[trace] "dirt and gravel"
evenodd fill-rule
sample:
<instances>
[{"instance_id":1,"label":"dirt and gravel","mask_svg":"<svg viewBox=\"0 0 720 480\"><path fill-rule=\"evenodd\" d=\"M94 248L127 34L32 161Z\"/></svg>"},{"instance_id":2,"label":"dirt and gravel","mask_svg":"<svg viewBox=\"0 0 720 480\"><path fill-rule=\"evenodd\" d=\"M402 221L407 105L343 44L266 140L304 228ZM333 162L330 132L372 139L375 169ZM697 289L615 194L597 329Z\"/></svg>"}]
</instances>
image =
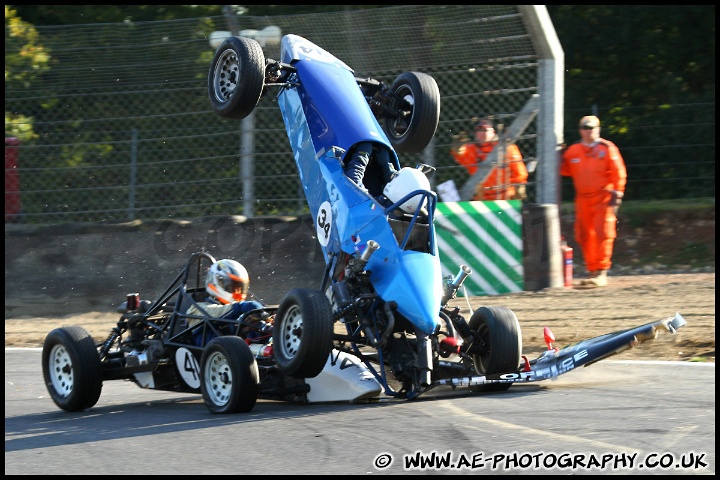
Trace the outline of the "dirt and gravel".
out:
<instances>
[{"instance_id":1,"label":"dirt and gravel","mask_svg":"<svg viewBox=\"0 0 720 480\"><path fill-rule=\"evenodd\" d=\"M562 347L589 338L634 327L673 316L678 311L688 323L674 335L662 330L656 339L616 355L615 359L715 362L715 273L690 273L611 276L608 287L591 289L580 286L580 278L575 278L573 288L557 288L497 296L473 297L469 299L458 297L449 303L459 306L466 319L470 319L470 307L475 309L481 306L504 306L513 310L519 319L522 335L523 353L533 358L547 348L543 336L544 327L549 327L557 340L553 346ZM56 318L29 318L5 319L5 347L40 347L47 333L57 327L69 325L83 325L96 340L105 339L120 316L111 312L90 312L82 315L72 315Z\"/></svg>"},{"instance_id":2,"label":"dirt and gravel","mask_svg":"<svg viewBox=\"0 0 720 480\"><path fill-rule=\"evenodd\" d=\"M517 315L522 330L524 352L532 357L547 348L543 336L544 326L550 327L556 339L555 346L561 347L604 334L626 329L674 316L678 311L688 323L674 335L662 330L655 340L641 344L614 357L616 359L688 361L715 362L715 273L690 273L686 274L666 274L610 276L608 287L591 289L580 286L576 278L574 288L549 289L538 292L526 292L495 297L473 297L470 303L474 309L482 305L501 305L511 308ZM465 316L470 315L465 299L459 298L452 302L464 308Z\"/></svg>"}]
</instances>

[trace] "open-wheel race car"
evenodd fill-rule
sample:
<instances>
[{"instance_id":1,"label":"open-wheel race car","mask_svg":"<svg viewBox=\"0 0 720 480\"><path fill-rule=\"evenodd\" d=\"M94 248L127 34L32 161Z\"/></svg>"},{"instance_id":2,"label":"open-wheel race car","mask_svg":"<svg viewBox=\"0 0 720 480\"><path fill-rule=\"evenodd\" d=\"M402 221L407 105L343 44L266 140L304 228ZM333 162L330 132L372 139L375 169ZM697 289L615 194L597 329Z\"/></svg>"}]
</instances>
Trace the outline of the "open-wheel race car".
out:
<instances>
[{"instance_id":1,"label":"open-wheel race car","mask_svg":"<svg viewBox=\"0 0 720 480\"><path fill-rule=\"evenodd\" d=\"M558 349L549 328L544 332L548 350L532 361L522 354L522 337L517 315L509 307L479 307L467 321L456 307L448 306L472 270L460 265L458 275L443 279L434 224L437 197L428 182L435 169L426 165L401 168L398 153L421 152L431 140L439 122L440 94L433 76L419 72L403 72L389 85L379 80L356 77L353 70L330 53L299 35L283 36L280 61L265 58L261 45L249 38L227 37L214 54L207 81L212 109L223 118L240 119L250 115L262 97L277 88L277 99L327 268L317 287L290 290L277 308L268 306L229 322L202 315L196 319L214 338L193 343L198 326L188 326L187 303L196 302L201 286L187 287L190 272L201 278L199 262L210 254L197 253L168 291L152 303L126 301L119 324L104 343L95 343L82 327L64 327L48 334L43 351L44 377L55 404L66 410L89 408L98 401L103 380L130 379L142 387L202 393L211 413L248 412L261 397L306 401L359 401L381 397L413 399L437 387L466 387L475 392L503 392L514 384L545 380L592 363L654 338L662 330L673 333L686 323L681 314ZM361 146L370 143L373 153L359 184L345 174Z\"/></svg>"},{"instance_id":2,"label":"open-wheel race car","mask_svg":"<svg viewBox=\"0 0 720 480\"><path fill-rule=\"evenodd\" d=\"M380 386L358 359L335 351L336 362L330 363L327 347L331 345L330 308L324 296L317 291L299 288L289 291L279 306L267 306L253 298L258 308L252 308L236 318L215 318L205 309L207 271L216 261L208 252L197 252L190 257L186 265L160 296L153 301L141 300L138 293L128 294L126 300L118 306L119 320L105 340L96 342L84 328L77 326L61 327L50 332L44 342L42 354L43 375L53 401L61 408L68 411L84 410L94 406L100 397L104 380L129 380L143 388L177 392L200 393L209 410L214 413L233 413L251 411L258 398L303 402L355 401L380 394ZM279 371L275 361L278 357L285 359L286 374ZM277 331L285 331L282 342L272 339Z\"/></svg>"}]
</instances>

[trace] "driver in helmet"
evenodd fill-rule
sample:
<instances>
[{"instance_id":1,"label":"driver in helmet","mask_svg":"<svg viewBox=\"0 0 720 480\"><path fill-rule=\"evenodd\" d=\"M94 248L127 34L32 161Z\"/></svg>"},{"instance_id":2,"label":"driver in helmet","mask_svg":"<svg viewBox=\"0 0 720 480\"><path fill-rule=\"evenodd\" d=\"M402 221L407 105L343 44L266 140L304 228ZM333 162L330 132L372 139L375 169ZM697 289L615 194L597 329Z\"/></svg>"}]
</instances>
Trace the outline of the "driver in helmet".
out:
<instances>
[{"instance_id":1,"label":"driver in helmet","mask_svg":"<svg viewBox=\"0 0 720 480\"><path fill-rule=\"evenodd\" d=\"M383 196L392 204L399 202L410 193L418 190L427 191L431 190L430 182L428 177L424 170L426 166L422 164L415 168L404 167L392 176L390 180L385 186L383 190ZM409 198L398 207L404 212L408 214L414 214L420 206L421 213L427 215L427 197L419 194Z\"/></svg>"},{"instance_id":2,"label":"driver in helmet","mask_svg":"<svg viewBox=\"0 0 720 480\"><path fill-rule=\"evenodd\" d=\"M204 301L196 303L204 312L194 305L190 306L187 312L188 315L209 316L214 318L235 319L252 310L265 307L261 303L255 300L247 300L249 285L249 275L244 266L235 260L223 259L213 263L208 271L206 279L206 291L209 296ZM196 344L200 345L202 341L202 328L197 328L193 333ZM187 322L191 327L199 323L202 319L189 317ZM206 341L210 340L214 334L209 330L206 334Z\"/></svg>"},{"instance_id":3,"label":"driver in helmet","mask_svg":"<svg viewBox=\"0 0 720 480\"><path fill-rule=\"evenodd\" d=\"M368 141L358 143L355 147L344 171L347 176L362 189L367 191L373 196L378 198L382 202L385 198L391 204L395 203L411 192L418 190L431 190L429 178L435 171L434 167L421 164L416 168L405 167L397 171L390 159L390 153L384 146ZM414 214L423 196L418 195L409 199L399 207L406 213ZM366 172L373 161L381 177L381 184L376 186L374 181L365 179ZM423 213L427 215L427 207L423 204Z\"/></svg>"}]
</instances>

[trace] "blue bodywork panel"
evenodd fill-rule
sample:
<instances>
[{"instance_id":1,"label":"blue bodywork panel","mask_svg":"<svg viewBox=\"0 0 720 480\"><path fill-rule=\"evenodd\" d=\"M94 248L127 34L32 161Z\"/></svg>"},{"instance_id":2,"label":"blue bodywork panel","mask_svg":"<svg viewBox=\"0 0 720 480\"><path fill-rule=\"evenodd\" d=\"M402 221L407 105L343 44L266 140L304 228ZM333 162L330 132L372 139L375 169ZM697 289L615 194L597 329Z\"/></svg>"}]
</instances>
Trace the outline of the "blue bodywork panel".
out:
<instances>
[{"instance_id":1,"label":"blue bodywork panel","mask_svg":"<svg viewBox=\"0 0 720 480\"><path fill-rule=\"evenodd\" d=\"M303 188L316 229L326 263L331 262L331 256L342 252L353 254L363 251L371 239L381 246L371 257L366 267L371 273L370 281L384 302L396 301L399 312L413 323L418 330L430 334L437 330L443 292L441 268L435 239L434 224L429 225L432 249L429 253L401 248L388 220L388 210L343 174L345 154L358 142L371 140L385 145L392 154L391 159L399 171L400 166L397 155L373 114L350 68L332 55L303 38L295 35L285 35L282 44L282 62L290 64L298 70L289 85L283 88L278 97L279 103ZM435 207L435 193L426 192L432 208L430 220Z\"/></svg>"}]
</instances>

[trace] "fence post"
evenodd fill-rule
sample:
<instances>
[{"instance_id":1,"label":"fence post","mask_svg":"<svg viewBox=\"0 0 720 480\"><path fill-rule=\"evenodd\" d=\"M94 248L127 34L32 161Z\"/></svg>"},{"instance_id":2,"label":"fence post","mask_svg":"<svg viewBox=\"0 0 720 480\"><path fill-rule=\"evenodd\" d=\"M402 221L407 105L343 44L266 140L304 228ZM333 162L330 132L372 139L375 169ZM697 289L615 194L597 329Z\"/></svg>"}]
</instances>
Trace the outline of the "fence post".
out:
<instances>
[{"instance_id":1,"label":"fence post","mask_svg":"<svg viewBox=\"0 0 720 480\"><path fill-rule=\"evenodd\" d=\"M130 168L129 191L129 197L128 216L130 221L135 220L135 196L137 172L137 156L138 134L138 130L134 128L131 132L131 147Z\"/></svg>"},{"instance_id":2,"label":"fence post","mask_svg":"<svg viewBox=\"0 0 720 480\"><path fill-rule=\"evenodd\" d=\"M242 140L240 166L240 174L242 183L243 195L243 215L249 218L254 216L255 195L254 194L254 183L255 141L255 130L254 111L242 120L241 125L242 133L241 131Z\"/></svg>"},{"instance_id":3,"label":"fence post","mask_svg":"<svg viewBox=\"0 0 720 480\"><path fill-rule=\"evenodd\" d=\"M20 139L13 137L5 137L5 222L15 222L20 220L21 205L19 172L18 167L18 162Z\"/></svg>"}]
</instances>

